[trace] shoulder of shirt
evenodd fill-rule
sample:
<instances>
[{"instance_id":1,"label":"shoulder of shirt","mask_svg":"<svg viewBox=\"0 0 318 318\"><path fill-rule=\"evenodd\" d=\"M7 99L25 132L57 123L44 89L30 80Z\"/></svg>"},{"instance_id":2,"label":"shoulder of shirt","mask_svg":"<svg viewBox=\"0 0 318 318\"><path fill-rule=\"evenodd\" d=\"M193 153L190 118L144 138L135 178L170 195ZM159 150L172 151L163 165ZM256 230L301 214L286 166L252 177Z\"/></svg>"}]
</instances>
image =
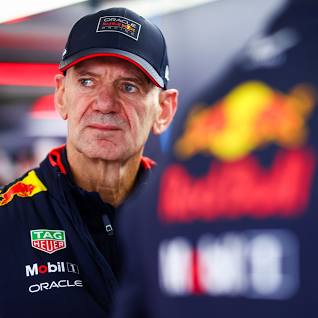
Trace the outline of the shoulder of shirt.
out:
<instances>
[{"instance_id":1,"label":"shoulder of shirt","mask_svg":"<svg viewBox=\"0 0 318 318\"><path fill-rule=\"evenodd\" d=\"M38 193L47 191L46 185L42 182L37 173L37 169L32 169L10 183L4 186L0 190L0 208L2 207L9 206L13 204L17 201L22 202L21 200L16 200L19 198L23 198L23 201L35 197Z\"/></svg>"}]
</instances>

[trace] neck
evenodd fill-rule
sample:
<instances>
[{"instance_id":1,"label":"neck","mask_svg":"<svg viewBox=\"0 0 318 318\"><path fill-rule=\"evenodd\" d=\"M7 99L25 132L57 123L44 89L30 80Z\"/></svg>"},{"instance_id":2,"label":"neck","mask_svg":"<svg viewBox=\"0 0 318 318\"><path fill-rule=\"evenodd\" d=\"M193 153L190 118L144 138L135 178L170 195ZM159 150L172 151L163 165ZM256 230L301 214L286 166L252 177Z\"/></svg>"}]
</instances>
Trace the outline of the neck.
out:
<instances>
[{"instance_id":1,"label":"neck","mask_svg":"<svg viewBox=\"0 0 318 318\"><path fill-rule=\"evenodd\" d=\"M98 192L103 201L112 205L115 207L119 206L126 198L134 185L139 168L141 157L141 153L124 162L110 161L99 159L92 159L77 151L71 147L67 147L67 157L75 183L84 190Z\"/></svg>"}]
</instances>

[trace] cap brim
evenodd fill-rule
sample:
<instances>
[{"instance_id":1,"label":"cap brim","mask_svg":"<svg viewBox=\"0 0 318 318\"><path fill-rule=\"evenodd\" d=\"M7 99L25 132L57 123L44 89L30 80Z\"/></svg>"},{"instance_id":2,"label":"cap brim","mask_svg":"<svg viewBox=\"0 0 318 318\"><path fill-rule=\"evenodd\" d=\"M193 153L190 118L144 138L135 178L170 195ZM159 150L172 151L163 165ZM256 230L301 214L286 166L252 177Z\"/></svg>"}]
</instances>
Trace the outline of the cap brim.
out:
<instances>
[{"instance_id":1,"label":"cap brim","mask_svg":"<svg viewBox=\"0 0 318 318\"><path fill-rule=\"evenodd\" d=\"M136 55L132 53L125 51L117 49L101 49L96 48L92 49L85 50L73 55L65 60L61 61L59 67L60 71L64 71L76 64L82 61L96 57L103 56L111 56L120 58L128 61L133 64L141 70L155 85L159 87L164 88L164 81L157 72L147 61Z\"/></svg>"}]
</instances>

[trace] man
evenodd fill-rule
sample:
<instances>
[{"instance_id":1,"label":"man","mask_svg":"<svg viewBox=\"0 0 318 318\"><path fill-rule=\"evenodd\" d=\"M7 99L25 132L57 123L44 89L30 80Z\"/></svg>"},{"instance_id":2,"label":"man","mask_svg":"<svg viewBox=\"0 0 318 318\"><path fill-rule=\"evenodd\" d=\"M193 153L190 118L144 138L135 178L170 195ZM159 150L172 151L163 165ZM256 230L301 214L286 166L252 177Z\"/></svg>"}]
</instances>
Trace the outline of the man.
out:
<instances>
[{"instance_id":1,"label":"man","mask_svg":"<svg viewBox=\"0 0 318 318\"><path fill-rule=\"evenodd\" d=\"M176 111L177 90L167 89L168 75L168 63L165 41L158 27L126 8L113 8L83 17L72 27L60 65L61 74L56 75L55 105L58 112L68 125L67 145L51 151L46 159L36 168L2 189L0 205L2 230L1 237L3 258L0 267L3 274L1 280L0 317L17 317L22 315L28 317L89 317L108 317L120 264L118 260L114 224L118 208L132 192L136 191L137 185L154 163L149 159L142 157L144 146L150 132L160 134L168 127Z\"/></svg>"},{"instance_id":2,"label":"man","mask_svg":"<svg viewBox=\"0 0 318 318\"><path fill-rule=\"evenodd\" d=\"M114 318L177 317L187 318L270 317L280 318L317 317L317 303L318 299L317 274L318 259L317 254L318 233L317 229L318 195L318 71L317 54L318 2L314 0L286 1L286 6L261 36L251 41L239 57L235 66L216 87L207 87L195 100L200 106L190 110L186 119L181 125L174 125L176 137L170 152L147 186L146 191L135 197L132 205L122 212L119 222L124 254L124 276L119 290ZM134 210L141 212L133 216Z\"/></svg>"}]
</instances>

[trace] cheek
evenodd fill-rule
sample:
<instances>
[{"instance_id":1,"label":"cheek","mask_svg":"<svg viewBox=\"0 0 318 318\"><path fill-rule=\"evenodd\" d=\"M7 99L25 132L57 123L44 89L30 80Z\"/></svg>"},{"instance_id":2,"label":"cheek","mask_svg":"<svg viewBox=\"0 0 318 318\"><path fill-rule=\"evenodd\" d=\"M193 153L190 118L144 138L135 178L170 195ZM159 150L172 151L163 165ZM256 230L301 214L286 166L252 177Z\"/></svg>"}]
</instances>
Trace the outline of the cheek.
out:
<instances>
[{"instance_id":1,"label":"cheek","mask_svg":"<svg viewBox=\"0 0 318 318\"><path fill-rule=\"evenodd\" d=\"M154 119L154 112L146 106L144 106L139 108L135 108L133 112L130 115L133 120L132 121L132 126L134 125L138 129L141 131L148 130L152 126Z\"/></svg>"},{"instance_id":2,"label":"cheek","mask_svg":"<svg viewBox=\"0 0 318 318\"><path fill-rule=\"evenodd\" d=\"M87 107L84 105L88 105L87 104L85 97L79 95L75 97L73 94L72 96L70 96L67 102L68 108L68 119L73 122L75 123L79 123L87 110Z\"/></svg>"},{"instance_id":3,"label":"cheek","mask_svg":"<svg viewBox=\"0 0 318 318\"><path fill-rule=\"evenodd\" d=\"M66 89L67 94L65 94L65 102L67 109L69 117L70 116L75 119L75 118L79 118L83 115L80 115L85 111L85 107L89 102L89 100L90 96L88 96L82 92L80 88L75 84L74 83L70 83L67 87L67 91Z\"/></svg>"}]
</instances>

